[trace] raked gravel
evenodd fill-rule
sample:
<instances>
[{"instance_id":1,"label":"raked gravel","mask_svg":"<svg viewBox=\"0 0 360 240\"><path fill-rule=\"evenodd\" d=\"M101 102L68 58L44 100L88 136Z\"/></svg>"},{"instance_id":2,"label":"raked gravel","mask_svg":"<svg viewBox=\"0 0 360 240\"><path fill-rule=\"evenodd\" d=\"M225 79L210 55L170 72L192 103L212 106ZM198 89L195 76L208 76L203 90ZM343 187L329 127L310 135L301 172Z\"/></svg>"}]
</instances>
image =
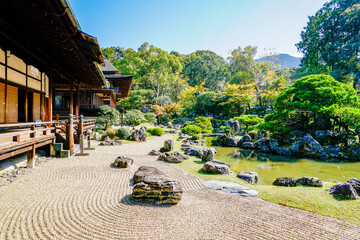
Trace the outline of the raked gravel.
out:
<instances>
[{"instance_id":1,"label":"raked gravel","mask_svg":"<svg viewBox=\"0 0 360 240\"><path fill-rule=\"evenodd\" d=\"M121 146L99 146L86 157L73 157L69 159L55 159L34 170L28 174L19 176L17 180L5 187L0 188L0 239L167 239L360 239L360 227L346 222L301 210L283 206L262 200L258 197L248 198L203 188L203 180L182 170L174 164L157 161L157 157L147 155L152 149L159 149L170 136L166 135L143 143L125 144ZM135 171L142 165L155 166L169 176L180 180L185 188L182 200L176 206L157 206L151 204L131 201L131 179ZM130 169L113 168L111 164L119 155L134 158L134 163Z\"/></svg>"}]
</instances>

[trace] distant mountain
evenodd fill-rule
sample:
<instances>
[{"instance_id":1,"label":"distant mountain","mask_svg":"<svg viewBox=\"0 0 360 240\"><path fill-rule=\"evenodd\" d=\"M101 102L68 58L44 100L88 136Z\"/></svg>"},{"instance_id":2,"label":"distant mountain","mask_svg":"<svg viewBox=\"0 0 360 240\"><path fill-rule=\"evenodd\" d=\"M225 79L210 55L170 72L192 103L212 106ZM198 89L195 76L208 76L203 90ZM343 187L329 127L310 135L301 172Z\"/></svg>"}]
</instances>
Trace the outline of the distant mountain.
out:
<instances>
[{"instance_id":1,"label":"distant mountain","mask_svg":"<svg viewBox=\"0 0 360 240\"><path fill-rule=\"evenodd\" d=\"M273 64L280 65L280 69L286 68L299 67L300 63L300 58L295 57L288 54L281 54L277 55L269 56L258 59L255 60L258 62L269 61L275 63Z\"/></svg>"}]
</instances>

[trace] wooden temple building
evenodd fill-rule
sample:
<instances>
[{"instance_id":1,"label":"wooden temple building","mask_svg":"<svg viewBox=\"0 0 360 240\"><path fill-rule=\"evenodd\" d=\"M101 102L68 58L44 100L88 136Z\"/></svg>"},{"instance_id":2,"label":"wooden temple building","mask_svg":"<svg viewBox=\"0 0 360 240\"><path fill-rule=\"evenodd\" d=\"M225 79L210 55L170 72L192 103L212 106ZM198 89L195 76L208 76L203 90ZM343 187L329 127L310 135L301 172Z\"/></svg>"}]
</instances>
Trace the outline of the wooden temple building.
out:
<instances>
[{"instance_id":1,"label":"wooden temple building","mask_svg":"<svg viewBox=\"0 0 360 240\"><path fill-rule=\"evenodd\" d=\"M51 145L51 154L57 156L69 156L75 152L75 145L80 143L87 136L88 130L95 128L95 120L85 120L79 117L82 107L91 104L98 106L107 102L114 106L117 90L111 89L112 85L105 77L99 66L106 66L97 39L83 32L67 0L3 0L0 9L0 160L22 153L28 152L28 167L33 166L36 148L47 145ZM55 117L58 109L67 117L61 121Z\"/></svg>"}]
</instances>

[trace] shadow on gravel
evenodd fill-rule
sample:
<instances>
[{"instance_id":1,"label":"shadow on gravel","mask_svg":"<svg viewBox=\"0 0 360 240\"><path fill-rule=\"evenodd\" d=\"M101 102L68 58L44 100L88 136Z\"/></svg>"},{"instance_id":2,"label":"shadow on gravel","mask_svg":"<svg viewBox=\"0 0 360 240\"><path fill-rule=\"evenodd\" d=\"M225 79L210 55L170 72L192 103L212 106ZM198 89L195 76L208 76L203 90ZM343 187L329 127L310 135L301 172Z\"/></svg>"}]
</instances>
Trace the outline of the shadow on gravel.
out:
<instances>
[{"instance_id":1,"label":"shadow on gravel","mask_svg":"<svg viewBox=\"0 0 360 240\"><path fill-rule=\"evenodd\" d=\"M134 206L152 207L161 208L168 208L173 206L175 205L169 204L159 205L153 202L155 201L148 199L133 199L131 198L131 194L129 194L125 196L120 200L120 203L127 205Z\"/></svg>"}]
</instances>

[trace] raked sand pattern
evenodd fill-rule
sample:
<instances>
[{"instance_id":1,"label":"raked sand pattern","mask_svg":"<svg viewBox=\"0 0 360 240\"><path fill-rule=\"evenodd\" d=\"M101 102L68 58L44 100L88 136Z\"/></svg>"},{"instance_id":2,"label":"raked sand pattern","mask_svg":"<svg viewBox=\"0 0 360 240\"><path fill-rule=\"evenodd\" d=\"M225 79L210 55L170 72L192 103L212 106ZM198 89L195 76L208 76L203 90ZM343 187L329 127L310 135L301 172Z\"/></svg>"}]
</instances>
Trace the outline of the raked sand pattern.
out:
<instances>
[{"instance_id":1,"label":"raked sand pattern","mask_svg":"<svg viewBox=\"0 0 360 240\"><path fill-rule=\"evenodd\" d=\"M156 157L146 155L153 149L159 149L170 136L163 136L144 143L125 144L121 146L97 147L95 151L91 151L89 157L75 157L68 159L55 159L25 175L21 176L13 183L0 189L0 239L166 239L360 239L360 227L338 220L312 213L279 205L256 198L247 198L204 189L202 180L182 170L175 165L156 161ZM142 165L155 166L171 177L179 179L185 188L182 200L175 206L158 206L131 201L129 197L132 189L130 181L135 171ZM111 167L111 164L118 155L126 156L134 159L134 165L129 169L119 169Z\"/></svg>"}]
</instances>

